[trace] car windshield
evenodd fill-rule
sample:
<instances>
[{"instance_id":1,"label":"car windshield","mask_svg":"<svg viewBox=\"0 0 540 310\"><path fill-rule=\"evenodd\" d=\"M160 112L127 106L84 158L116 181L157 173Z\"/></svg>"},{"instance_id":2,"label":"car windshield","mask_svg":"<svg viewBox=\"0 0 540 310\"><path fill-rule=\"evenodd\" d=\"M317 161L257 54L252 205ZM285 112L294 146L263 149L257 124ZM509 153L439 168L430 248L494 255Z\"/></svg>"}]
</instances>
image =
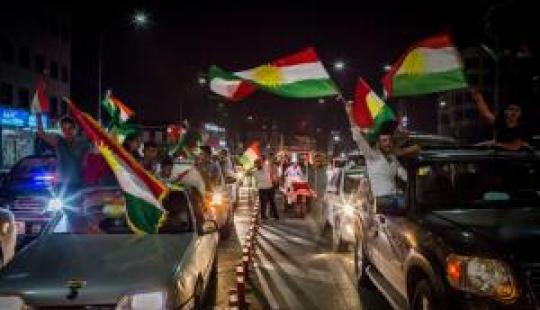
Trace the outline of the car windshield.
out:
<instances>
[{"instance_id":1,"label":"car windshield","mask_svg":"<svg viewBox=\"0 0 540 310\"><path fill-rule=\"evenodd\" d=\"M54 178L54 175L56 171L56 159L53 157L46 158L28 158L23 160L16 165L10 173L10 177L14 180L20 181L21 180L32 179L44 181Z\"/></svg>"},{"instance_id":2,"label":"car windshield","mask_svg":"<svg viewBox=\"0 0 540 310\"><path fill-rule=\"evenodd\" d=\"M466 162L448 162L442 163L438 162L421 165L416 172L416 197L419 204L427 206L431 209L466 208L525 207L535 207L540 205L540 163L536 161L494 161Z\"/></svg>"},{"instance_id":3,"label":"car windshield","mask_svg":"<svg viewBox=\"0 0 540 310\"><path fill-rule=\"evenodd\" d=\"M125 204L116 202L109 202L82 206L82 210L78 210L70 209L63 213L58 221L53 228L53 233L66 234L78 234L82 235L99 234L132 234L134 233L127 221L126 208ZM193 232L193 223L190 212L189 202L185 193L172 191L163 201L163 206L167 212L165 219L159 229L159 234L176 234L189 232Z\"/></svg>"}]
</instances>

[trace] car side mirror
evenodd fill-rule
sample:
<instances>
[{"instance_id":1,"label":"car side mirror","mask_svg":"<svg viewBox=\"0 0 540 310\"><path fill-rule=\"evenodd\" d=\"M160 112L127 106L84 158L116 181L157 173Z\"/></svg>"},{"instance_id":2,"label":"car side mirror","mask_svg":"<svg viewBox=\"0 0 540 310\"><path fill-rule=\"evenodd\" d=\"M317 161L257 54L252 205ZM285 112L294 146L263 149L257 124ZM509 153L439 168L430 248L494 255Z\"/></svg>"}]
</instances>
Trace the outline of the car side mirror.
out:
<instances>
[{"instance_id":1,"label":"car side mirror","mask_svg":"<svg viewBox=\"0 0 540 310\"><path fill-rule=\"evenodd\" d=\"M209 234L214 233L218 230L218 226L216 221L214 220L207 220L203 223L202 228L202 234Z\"/></svg>"},{"instance_id":2,"label":"car side mirror","mask_svg":"<svg viewBox=\"0 0 540 310\"><path fill-rule=\"evenodd\" d=\"M374 204L375 214L380 214L392 216L402 216L406 214L406 208L403 202L403 197L399 197L385 198L376 198Z\"/></svg>"},{"instance_id":3,"label":"car side mirror","mask_svg":"<svg viewBox=\"0 0 540 310\"><path fill-rule=\"evenodd\" d=\"M231 176L227 176L225 180L226 184L235 184L237 180L236 179L236 178Z\"/></svg>"}]
</instances>

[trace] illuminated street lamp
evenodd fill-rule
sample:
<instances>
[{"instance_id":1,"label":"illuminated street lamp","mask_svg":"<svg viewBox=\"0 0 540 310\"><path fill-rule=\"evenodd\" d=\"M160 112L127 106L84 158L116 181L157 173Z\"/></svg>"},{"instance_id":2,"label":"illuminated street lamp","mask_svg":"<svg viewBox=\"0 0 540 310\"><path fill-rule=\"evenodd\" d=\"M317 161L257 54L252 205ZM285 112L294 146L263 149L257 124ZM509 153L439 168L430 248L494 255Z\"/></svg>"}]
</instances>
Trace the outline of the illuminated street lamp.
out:
<instances>
[{"instance_id":1,"label":"illuminated street lamp","mask_svg":"<svg viewBox=\"0 0 540 310\"><path fill-rule=\"evenodd\" d=\"M147 14L143 11L137 11L133 16L132 21L134 25L138 27L142 27L146 26L148 22L148 18Z\"/></svg>"},{"instance_id":2,"label":"illuminated street lamp","mask_svg":"<svg viewBox=\"0 0 540 310\"><path fill-rule=\"evenodd\" d=\"M336 71L342 71L344 70L346 66L344 62L342 60L338 60L334 62L333 67Z\"/></svg>"},{"instance_id":3,"label":"illuminated street lamp","mask_svg":"<svg viewBox=\"0 0 540 310\"><path fill-rule=\"evenodd\" d=\"M440 107L443 108L447 105L446 101L442 100L439 102Z\"/></svg>"}]
</instances>

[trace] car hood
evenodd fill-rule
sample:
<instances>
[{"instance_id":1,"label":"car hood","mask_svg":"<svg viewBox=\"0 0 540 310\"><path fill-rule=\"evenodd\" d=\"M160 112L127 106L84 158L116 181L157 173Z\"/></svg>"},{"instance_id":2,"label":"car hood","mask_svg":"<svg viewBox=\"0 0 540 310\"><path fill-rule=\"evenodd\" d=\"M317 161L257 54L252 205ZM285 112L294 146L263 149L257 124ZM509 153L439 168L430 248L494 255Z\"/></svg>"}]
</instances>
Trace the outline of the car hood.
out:
<instances>
[{"instance_id":1,"label":"car hood","mask_svg":"<svg viewBox=\"0 0 540 310\"><path fill-rule=\"evenodd\" d=\"M514 208L512 209L486 209L464 210L435 211L428 215L425 219L431 227L448 240L457 249L476 252L483 251L497 255L507 253L520 260L530 261L537 257L535 248L530 245L540 242L540 210L536 208Z\"/></svg>"},{"instance_id":2,"label":"car hood","mask_svg":"<svg viewBox=\"0 0 540 310\"><path fill-rule=\"evenodd\" d=\"M13 261L0 271L0 295L19 295L30 305L100 305L114 304L125 294L136 291L156 291L170 286L177 266L192 242L193 235L188 233L176 235L87 235L53 234L44 236L33 244L16 255ZM82 281L83 285L76 298L71 300L66 297L70 291L68 285L69 280Z\"/></svg>"}]
</instances>

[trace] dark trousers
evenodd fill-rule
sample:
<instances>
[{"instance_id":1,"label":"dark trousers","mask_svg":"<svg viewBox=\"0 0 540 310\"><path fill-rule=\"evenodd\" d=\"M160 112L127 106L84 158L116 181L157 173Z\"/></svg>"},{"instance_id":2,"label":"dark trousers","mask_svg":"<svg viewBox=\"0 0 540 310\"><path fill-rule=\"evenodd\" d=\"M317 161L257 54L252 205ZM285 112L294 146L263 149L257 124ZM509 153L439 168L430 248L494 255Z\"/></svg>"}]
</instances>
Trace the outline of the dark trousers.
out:
<instances>
[{"instance_id":1,"label":"dark trousers","mask_svg":"<svg viewBox=\"0 0 540 310\"><path fill-rule=\"evenodd\" d=\"M262 218L266 218L267 217L266 212L267 205L269 202L270 206L270 213L271 211L273 217L277 219L279 218L277 207L275 203L275 191L274 187L269 189L259 189L259 198Z\"/></svg>"}]
</instances>

